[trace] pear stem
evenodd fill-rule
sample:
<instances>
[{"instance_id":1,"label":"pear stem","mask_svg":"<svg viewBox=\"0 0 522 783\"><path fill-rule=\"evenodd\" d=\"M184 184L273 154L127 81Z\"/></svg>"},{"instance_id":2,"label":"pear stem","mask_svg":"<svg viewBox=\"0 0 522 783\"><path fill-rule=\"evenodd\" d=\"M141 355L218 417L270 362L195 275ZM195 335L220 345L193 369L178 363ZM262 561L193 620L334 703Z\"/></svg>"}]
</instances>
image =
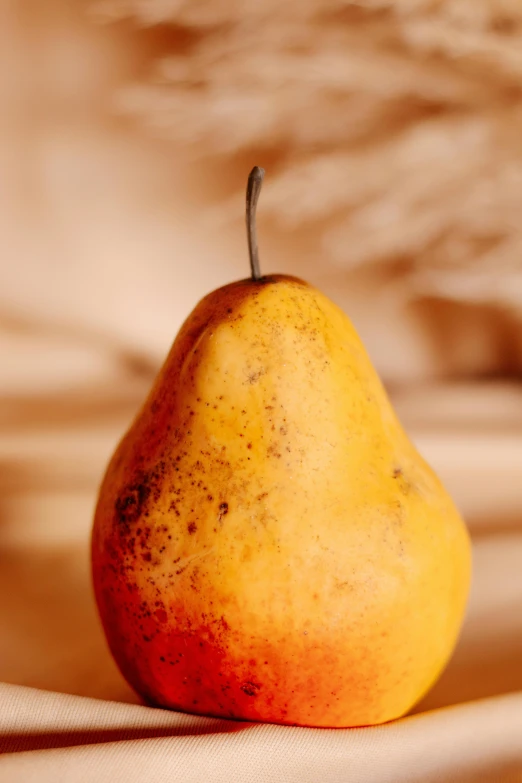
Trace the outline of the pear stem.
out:
<instances>
[{"instance_id":1,"label":"pear stem","mask_svg":"<svg viewBox=\"0 0 522 783\"><path fill-rule=\"evenodd\" d=\"M256 226L256 212L257 204L265 172L263 168L255 166L250 173L247 184L246 199L246 216L247 234L251 273L252 280L256 281L261 278Z\"/></svg>"}]
</instances>

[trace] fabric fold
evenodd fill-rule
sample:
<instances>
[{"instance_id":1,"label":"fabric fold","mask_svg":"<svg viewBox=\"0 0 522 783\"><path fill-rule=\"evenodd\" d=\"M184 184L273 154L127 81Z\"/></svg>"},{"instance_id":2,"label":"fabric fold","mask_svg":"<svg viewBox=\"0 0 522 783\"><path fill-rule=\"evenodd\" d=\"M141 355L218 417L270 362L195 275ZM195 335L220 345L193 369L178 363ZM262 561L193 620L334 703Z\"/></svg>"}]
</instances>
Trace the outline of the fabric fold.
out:
<instances>
[{"instance_id":1,"label":"fabric fold","mask_svg":"<svg viewBox=\"0 0 522 783\"><path fill-rule=\"evenodd\" d=\"M342 730L308 729L270 725L243 724L188 716L148 708L47 693L11 686L2 686L0 694L3 704L4 746L30 752L7 752L0 760L0 780L28 783L79 781L83 783L143 782L196 783L212 779L213 783L361 783L441 783L445 781L492 783L517 783L522 777L522 692L425 713L378 727ZM47 725L73 732L81 743L73 747L30 751L34 728ZM112 732L111 741L90 743L96 732ZM131 740L132 732L141 733L144 738ZM59 744L61 731L55 731L56 740Z\"/></svg>"}]
</instances>

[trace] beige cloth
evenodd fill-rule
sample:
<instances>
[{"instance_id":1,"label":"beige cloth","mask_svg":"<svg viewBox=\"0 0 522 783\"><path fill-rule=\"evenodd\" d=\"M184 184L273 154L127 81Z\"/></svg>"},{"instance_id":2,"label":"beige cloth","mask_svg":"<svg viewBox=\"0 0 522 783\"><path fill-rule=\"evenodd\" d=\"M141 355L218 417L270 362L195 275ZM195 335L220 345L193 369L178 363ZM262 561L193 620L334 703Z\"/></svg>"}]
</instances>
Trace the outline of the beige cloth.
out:
<instances>
[{"instance_id":1,"label":"beige cloth","mask_svg":"<svg viewBox=\"0 0 522 783\"><path fill-rule=\"evenodd\" d=\"M23 751L28 746L62 748L7 755L0 766L4 780L28 783L45 780L108 783L118 780L199 783L210 781L217 783L280 783L316 783L373 783L469 781L513 783L522 779L522 753L520 748L522 695L513 695L427 714L382 727L350 730L317 730L237 723L186 716L150 709L4 687L3 697L8 710L2 717L12 735L5 740L7 748Z\"/></svg>"}]
</instances>

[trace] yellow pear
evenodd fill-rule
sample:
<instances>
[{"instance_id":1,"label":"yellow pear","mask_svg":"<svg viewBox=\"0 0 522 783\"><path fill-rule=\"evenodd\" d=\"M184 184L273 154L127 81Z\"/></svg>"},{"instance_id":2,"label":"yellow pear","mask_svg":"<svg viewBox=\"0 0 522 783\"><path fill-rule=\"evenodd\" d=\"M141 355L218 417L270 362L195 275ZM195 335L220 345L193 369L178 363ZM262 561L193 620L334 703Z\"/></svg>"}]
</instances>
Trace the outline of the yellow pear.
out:
<instances>
[{"instance_id":1,"label":"yellow pear","mask_svg":"<svg viewBox=\"0 0 522 783\"><path fill-rule=\"evenodd\" d=\"M470 581L470 549L467 531L444 487L407 438L358 336L347 316L320 292L299 279L280 275L260 276L254 220L263 171L255 167L248 182L247 217L252 277L212 292L199 303L183 325L143 407L110 462L100 492L92 538L93 577L98 606L111 650L126 680L150 703L199 714L317 727L345 727L378 724L404 715L436 680L454 648L464 612Z\"/></svg>"}]
</instances>

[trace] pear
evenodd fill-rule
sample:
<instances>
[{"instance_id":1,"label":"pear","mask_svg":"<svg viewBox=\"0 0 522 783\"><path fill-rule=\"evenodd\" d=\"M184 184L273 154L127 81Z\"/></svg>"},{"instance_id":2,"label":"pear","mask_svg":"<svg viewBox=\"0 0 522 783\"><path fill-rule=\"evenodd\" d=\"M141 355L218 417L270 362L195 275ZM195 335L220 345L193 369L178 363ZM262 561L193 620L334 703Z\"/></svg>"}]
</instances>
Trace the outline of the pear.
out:
<instances>
[{"instance_id":1,"label":"pear","mask_svg":"<svg viewBox=\"0 0 522 783\"><path fill-rule=\"evenodd\" d=\"M183 325L143 407L114 454L101 486L92 535L92 570L97 604L111 651L127 681L148 703L198 714L314 727L350 727L383 723L406 713L431 687L450 657L462 622L470 582L470 546L465 526L442 484L405 435L355 329L344 313L317 289L294 277L260 274L255 227L256 206L264 171L256 167L249 177L246 212L252 277L214 290L198 304Z\"/></svg>"}]
</instances>

